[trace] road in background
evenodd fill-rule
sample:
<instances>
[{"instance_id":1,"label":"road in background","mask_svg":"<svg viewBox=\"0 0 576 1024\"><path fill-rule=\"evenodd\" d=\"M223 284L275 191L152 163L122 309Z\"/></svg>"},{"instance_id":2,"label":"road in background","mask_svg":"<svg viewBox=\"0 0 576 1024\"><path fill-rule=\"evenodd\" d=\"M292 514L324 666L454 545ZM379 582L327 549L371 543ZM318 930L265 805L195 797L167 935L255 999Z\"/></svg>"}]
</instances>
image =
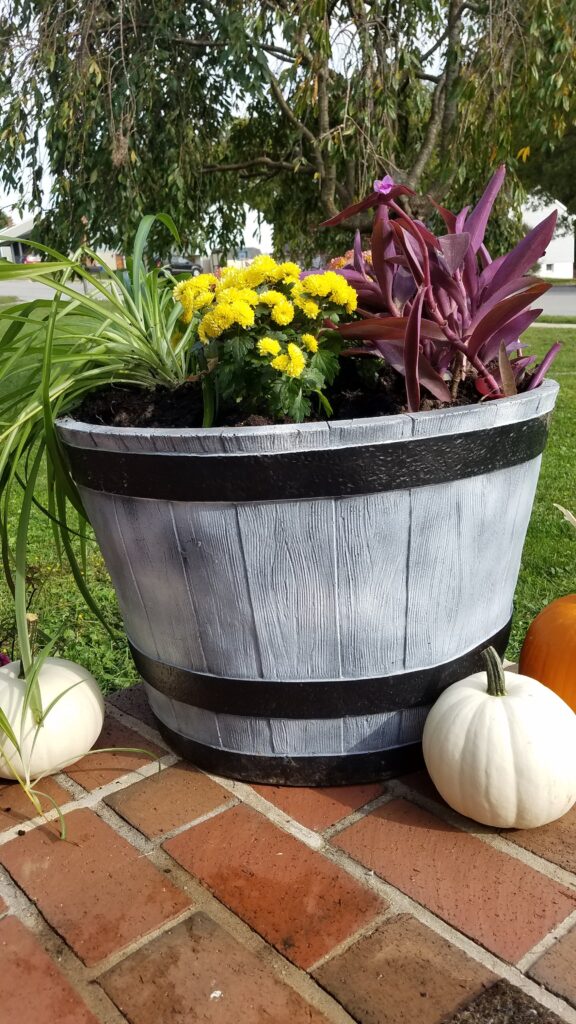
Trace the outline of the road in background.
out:
<instances>
[{"instance_id":1,"label":"road in background","mask_svg":"<svg viewBox=\"0 0 576 1024\"><path fill-rule=\"evenodd\" d=\"M550 315L576 316L576 286L554 286L533 305L543 308L544 312ZM0 302L3 296L16 297L22 301L27 301L38 298L49 298L54 293L47 286L35 281L25 280L0 282ZM81 282L73 282L70 286L80 291L83 287Z\"/></svg>"},{"instance_id":2,"label":"road in background","mask_svg":"<svg viewBox=\"0 0 576 1024\"><path fill-rule=\"evenodd\" d=\"M14 298L16 298L21 301L28 301L40 298L51 298L54 294L53 290L46 285L39 282L26 279L16 280L0 281L0 304L4 296ZM70 287L78 291L83 291L83 284L79 281L74 282L70 282Z\"/></svg>"}]
</instances>

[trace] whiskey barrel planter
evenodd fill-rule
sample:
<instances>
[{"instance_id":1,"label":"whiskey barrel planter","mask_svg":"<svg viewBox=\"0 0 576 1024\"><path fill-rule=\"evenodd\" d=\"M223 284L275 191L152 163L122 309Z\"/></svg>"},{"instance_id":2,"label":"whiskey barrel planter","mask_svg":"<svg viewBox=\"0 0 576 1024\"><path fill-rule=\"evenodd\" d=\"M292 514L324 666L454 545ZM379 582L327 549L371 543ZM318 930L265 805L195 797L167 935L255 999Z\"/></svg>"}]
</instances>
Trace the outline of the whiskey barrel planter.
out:
<instances>
[{"instance_id":1,"label":"whiskey barrel planter","mask_svg":"<svg viewBox=\"0 0 576 1024\"><path fill-rule=\"evenodd\" d=\"M535 391L507 399L432 412L316 424L251 428L159 429L100 427L66 418L58 421L59 434L116 589L132 652L163 734L176 751L207 770L252 781L292 784L336 784L369 779L403 771L419 762L421 733L428 708L445 686L480 667L478 651L491 642L503 653L511 624L512 602L557 384L549 380Z\"/></svg>"}]
</instances>

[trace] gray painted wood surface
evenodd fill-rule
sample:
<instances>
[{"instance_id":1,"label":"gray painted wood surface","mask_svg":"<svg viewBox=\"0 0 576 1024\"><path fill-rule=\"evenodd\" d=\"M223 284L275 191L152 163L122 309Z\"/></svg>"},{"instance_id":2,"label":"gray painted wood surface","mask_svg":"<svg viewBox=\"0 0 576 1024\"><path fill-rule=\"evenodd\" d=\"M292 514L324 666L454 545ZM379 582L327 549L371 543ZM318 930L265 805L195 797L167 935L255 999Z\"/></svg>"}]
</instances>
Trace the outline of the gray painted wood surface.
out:
<instances>
[{"instance_id":1,"label":"gray painted wood surface","mask_svg":"<svg viewBox=\"0 0 576 1024\"><path fill-rule=\"evenodd\" d=\"M379 714L338 718L293 719L257 718L214 713L171 699L145 683L151 707L159 719L181 736L220 750L263 756L328 756L376 752L419 742L429 707L419 707Z\"/></svg>"},{"instance_id":2,"label":"gray painted wood surface","mask_svg":"<svg viewBox=\"0 0 576 1024\"><path fill-rule=\"evenodd\" d=\"M82 497L110 571L130 640L144 653L163 662L215 676L269 680L350 679L395 674L446 662L467 652L498 631L508 621L541 460L541 456L521 465L452 483L352 497L277 502L217 503L172 502L122 497L82 488ZM151 430L96 427L65 420L58 428L68 444L117 450L238 454L349 446L471 430L529 419L553 409L558 385L550 381L525 396L449 410L326 424L210 430ZM221 727L210 713L180 706L188 731L165 718L170 727L201 742L254 752L249 743L258 741L293 747L292 754L313 752L296 746L314 734L314 746L343 743L346 751L362 749L363 737L380 736L389 743L391 722L407 722L404 712L380 716L380 723L351 718L344 741L340 719L293 731L294 723L247 725L234 720ZM389 745L411 742L409 725Z\"/></svg>"}]
</instances>

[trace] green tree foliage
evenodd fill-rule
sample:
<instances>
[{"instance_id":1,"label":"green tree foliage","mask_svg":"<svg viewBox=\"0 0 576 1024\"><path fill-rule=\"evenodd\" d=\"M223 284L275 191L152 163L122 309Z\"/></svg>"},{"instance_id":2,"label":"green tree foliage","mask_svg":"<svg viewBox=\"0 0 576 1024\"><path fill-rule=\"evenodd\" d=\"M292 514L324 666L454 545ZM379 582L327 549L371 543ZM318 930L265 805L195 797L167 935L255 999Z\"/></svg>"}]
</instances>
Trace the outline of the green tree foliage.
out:
<instances>
[{"instance_id":1,"label":"green tree foliage","mask_svg":"<svg viewBox=\"0 0 576 1024\"><path fill-rule=\"evenodd\" d=\"M0 167L5 186L22 189L36 207L42 200L42 162L49 166L52 184L43 231L61 245L74 245L87 233L92 242L127 243L143 211L169 209L180 223L188 249L208 241L222 249L240 239L246 202L274 225L275 246L302 256L348 244L350 232L318 232L319 222L369 191L373 179L387 173L455 208L476 198L493 168L504 159L512 170L500 207L498 247L515 228L505 211L519 205L516 151L527 144L522 132L560 139L575 118L576 23L565 0L410 0L229 0L221 5L214 0L126 0L121 4L100 0L5 0L0 22Z\"/></svg>"},{"instance_id":2,"label":"green tree foliage","mask_svg":"<svg viewBox=\"0 0 576 1024\"><path fill-rule=\"evenodd\" d=\"M542 141L538 147L538 141L530 147L530 152L525 154L526 158L519 170L520 177L526 188L532 191L540 190L547 197L561 201L567 208L569 214L576 215L576 124L567 130L565 135L560 140Z\"/></svg>"}]
</instances>

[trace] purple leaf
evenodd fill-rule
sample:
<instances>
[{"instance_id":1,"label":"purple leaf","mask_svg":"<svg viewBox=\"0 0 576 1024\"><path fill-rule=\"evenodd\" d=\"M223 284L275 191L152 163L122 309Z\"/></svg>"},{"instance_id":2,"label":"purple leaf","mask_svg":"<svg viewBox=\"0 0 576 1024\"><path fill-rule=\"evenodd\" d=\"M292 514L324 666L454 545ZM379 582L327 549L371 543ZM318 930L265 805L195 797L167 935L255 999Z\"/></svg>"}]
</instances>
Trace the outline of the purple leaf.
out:
<instances>
[{"instance_id":1,"label":"purple leaf","mask_svg":"<svg viewBox=\"0 0 576 1024\"><path fill-rule=\"evenodd\" d=\"M376 294L380 294L380 290L376 282L367 277L364 273L350 268L345 267L338 268L335 272L346 279L353 287L367 289L375 292ZM312 272L317 274L317 271Z\"/></svg>"},{"instance_id":2,"label":"purple leaf","mask_svg":"<svg viewBox=\"0 0 576 1024\"><path fill-rule=\"evenodd\" d=\"M505 298L480 318L467 342L467 346L470 357L477 355L484 343L499 329L503 329L508 322L527 305L539 297L543 291L547 290L547 286L538 285L532 285L527 289L519 294L513 295Z\"/></svg>"},{"instance_id":3,"label":"purple leaf","mask_svg":"<svg viewBox=\"0 0 576 1024\"><path fill-rule=\"evenodd\" d=\"M377 209L374 220L371 242L373 268L377 278L384 300L389 312L394 315L398 315L399 311L395 306L392 294L392 284L395 270L387 263L387 258L394 255L394 235L390 225L390 221L387 208L383 205Z\"/></svg>"},{"instance_id":4,"label":"purple leaf","mask_svg":"<svg viewBox=\"0 0 576 1024\"><path fill-rule=\"evenodd\" d=\"M379 317L375 316L368 320L350 322L339 327L339 332L345 339L362 338L370 340L380 337L404 338L409 317L404 316L398 317L383 316ZM446 343L446 339L442 330L436 323L422 317L421 324L421 330L422 336Z\"/></svg>"},{"instance_id":5,"label":"purple leaf","mask_svg":"<svg viewBox=\"0 0 576 1024\"><path fill-rule=\"evenodd\" d=\"M562 347L562 343L556 342L548 352L531 377L528 386L525 390L532 390L539 386L551 364Z\"/></svg>"},{"instance_id":6,"label":"purple leaf","mask_svg":"<svg viewBox=\"0 0 576 1024\"><path fill-rule=\"evenodd\" d=\"M477 324L489 311L501 302L501 300L513 294L530 294L525 304L528 305L534 300L531 297L533 288L540 288L539 294L543 294L550 286L533 276L525 276L511 280L488 298L483 299L482 306L471 321L469 331L473 332Z\"/></svg>"},{"instance_id":7,"label":"purple leaf","mask_svg":"<svg viewBox=\"0 0 576 1024\"><path fill-rule=\"evenodd\" d=\"M320 227L329 227L334 226L362 211L391 201L402 195L415 195L414 191L403 185L395 185L387 195L373 192L362 200L357 203L351 205L336 215L320 224Z\"/></svg>"},{"instance_id":8,"label":"purple leaf","mask_svg":"<svg viewBox=\"0 0 576 1024\"><path fill-rule=\"evenodd\" d=\"M448 403L452 401L449 389L442 377L432 366L424 354L420 352L418 362L418 376L421 384L435 397L440 401ZM373 343L382 357L399 373L405 376L404 350L403 342L381 339L374 339Z\"/></svg>"},{"instance_id":9,"label":"purple leaf","mask_svg":"<svg viewBox=\"0 0 576 1024\"><path fill-rule=\"evenodd\" d=\"M447 230L451 233L456 232L456 216L450 211L433 200L431 196L427 196L428 199L439 213L446 226Z\"/></svg>"},{"instance_id":10,"label":"purple leaf","mask_svg":"<svg viewBox=\"0 0 576 1024\"><path fill-rule=\"evenodd\" d=\"M393 290L393 297L396 303L402 308L415 294L417 287L412 274L400 267L399 267L394 277Z\"/></svg>"},{"instance_id":11,"label":"purple leaf","mask_svg":"<svg viewBox=\"0 0 576 1024\"><path fill-rule=\"evenodd\" d=\"M461 233L463 229L470 207L466 206L460 212L456 217L455 222L455 233Z\"/></svg>"},{"instance_id":12,"label":"purple leaf","mask_svg":"<svg viewBox=\"0 0 576 1024\"><path fill-rule=\"evenodd\" d=\"M467 233L451 234L438 237L438 240L442 254L447 265L448 272L452 275L461 265L468 250L470 243L470 235Z\"/></svg>"},{"instance_id":13,"label":"purple leaf","mask_svg":"<svg viewBox=\"0 0 576 1024\"><path fill-rule=\"evenodd\" d=\"M406 385L408 408L410 412L418 412L420 404L420 388L418 372L418 366L420 351L420 324L424 295L424 289L420 289L414 302L407 321L405 337L404 354Z\"/></svg>"},{"instance_id":14,"label":"purple leaf","mask_svg":"<svg viewBox=\"0 0 576 1024\"><path fill-rule=\"evenodd\" d=\"M506 257L505 253L504 255L498 257L494 260L482 270L479 281L480 291L482 292L488 288L496 273Z\"/></svg>"},{"instance_id":15,"label":"purple leaf","mask_svg":"<svg viewBox=\"0 0 576 1024\"><path fill-rule=\"evenodd\" d=\"M483 241L489 217L495 200L503 184L506 172L505 166L501 165L491 179L484 193L476 206L465 222L465 230L469 232L471 237L470 245L473 251L477 252Z\"/></svg>"},{"instance_id":16,"label":"purple leaf","mask_svg":"<svg viewBox=\"0 0 576 1024\"><path fill-rule=\"evenodd\" d=\"M411 229L408 223L405 223L404 226L418 241L422 240L431 250L439 250L439 240L420 220L413 220Z\"/></svg>"},{"instance_id":17,"label":"purple leaf","mask_svg":"<svg viewBox=\"0 0 576 1024\"><path fill-rule=\"evenodd\" d=\"M514 317L503 327L495 331L490 338L485 341L478 354L482 361L486 364L490 363L497 356L500 341L503 341L507 348L512 342L517 342L522 334L538 317L543 309L531 309L523 312Z\"/></svg>"},{"instance_id":18,"label":"purple leaf","mask_svg":"<svg viewBox=\"0 0 576 1024\"><path fill-rule=\"evenodd\" d=\"M420 263L421 256L408 232L404 230L397 221L392 221L391 225L398 242L406 256L410 270L419 285L424 279L424 272Z\"/></svg>"},{"instance_id":19,"label":"purple leaf","mask_svg":"<svg viewBox=\"0 0 576 1024\"><path fill-rule=\"evenodd\" d=\"M482 243L479 248L478 252L483 269L487 267L493 262L489 252L484 244Z\"/></svg>"},{"instance_id":20,"label":"purple leaf","mask_svg":"<svg viewBox=\"0 0 576 1024\"><path fill-rule=\"evenodd\" d=\"M557 210L553 212L526 235L514 249L503 259L486 292L487 296L492 294L509 280L524 274L543 256L554 232L557 218Z\"/></svg>"},{"instance_id":21,"label":"purple leaf","mask_svg":"<svg viewBox=\"0 0 576 1024\"><path fill-rule=\"evenodd\" d=\"M356 271L363 274L364 272L365 263L363 255L361 233L358 229L355 234L353 250L353 266Z\"/></svg>"}]
</instances>

